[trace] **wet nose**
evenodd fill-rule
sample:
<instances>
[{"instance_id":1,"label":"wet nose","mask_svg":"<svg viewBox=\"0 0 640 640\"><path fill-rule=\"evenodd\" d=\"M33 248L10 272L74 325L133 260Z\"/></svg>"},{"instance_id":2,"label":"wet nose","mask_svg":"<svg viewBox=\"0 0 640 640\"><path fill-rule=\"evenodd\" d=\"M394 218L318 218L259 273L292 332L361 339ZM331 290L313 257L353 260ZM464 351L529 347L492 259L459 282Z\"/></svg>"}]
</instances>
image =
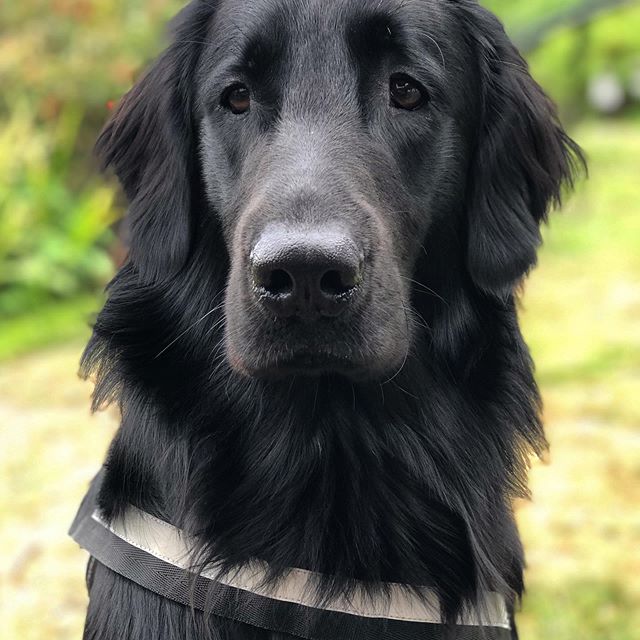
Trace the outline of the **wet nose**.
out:
<instances>
[{"instance_id":1,"label":"wet nose","mask_svg":"<svg viewBox=\"0 0 640 640\"><path fill-rule=\"evenodd\" d=\"M356 291L360 288L363 280L363 257L356 244L349 236L339 232L322 231L278 232L271 231L264 234L257 242L251 254L251 273L255 294L259 302L278 317L290 317L297 316L309 319L320 317L335 317L348 309Z\"/></svg>"}]
</instances>

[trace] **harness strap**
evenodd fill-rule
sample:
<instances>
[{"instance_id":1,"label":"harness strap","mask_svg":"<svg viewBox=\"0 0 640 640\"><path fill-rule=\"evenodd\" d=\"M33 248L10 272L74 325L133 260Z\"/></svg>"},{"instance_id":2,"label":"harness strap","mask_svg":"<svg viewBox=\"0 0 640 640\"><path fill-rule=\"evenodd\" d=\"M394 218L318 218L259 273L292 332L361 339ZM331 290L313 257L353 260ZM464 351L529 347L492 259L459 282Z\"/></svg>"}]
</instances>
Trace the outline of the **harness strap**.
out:
<instances>
[{"instance_id":1,"label":"harness strap","mask_svg":"<svg viewBox=\"0 0 640 640\"><path fill-rule=\"evenodd\" d=\"M255 561L223 576L213 568L196 573L192 572L191 551L194 547L194 538L172 525L131 506L123 516L109 523L104 520L94 505L94 487L84 501L70 531L71 537L95 559L116 573L161 596L195 609L271 631L285 633L307 640L439 640L449 636L441 617L438 599L432 591L424 590L419 595L404 585L386 583L384 591L388 597L368 597L364 589L356 589L351 597L340 597L318 606L314 589L318 576L306 570L291 569L283 579L272 585L267 582L268 565ZM507 640L511 639L509 618L504 598L498 594L488 592L478 610L464 612L457 624L454 638L461 640Z\"/></svg>"}]
</instances>

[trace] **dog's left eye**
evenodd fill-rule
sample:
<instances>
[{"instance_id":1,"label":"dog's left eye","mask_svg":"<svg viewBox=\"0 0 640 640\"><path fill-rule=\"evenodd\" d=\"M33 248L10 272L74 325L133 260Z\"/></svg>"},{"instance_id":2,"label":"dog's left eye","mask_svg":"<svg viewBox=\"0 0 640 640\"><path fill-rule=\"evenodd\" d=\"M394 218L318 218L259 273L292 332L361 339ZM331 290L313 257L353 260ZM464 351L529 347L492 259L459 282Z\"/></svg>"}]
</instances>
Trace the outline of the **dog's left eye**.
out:
<instances>
[{"instance_id":1,"label":"dog's left eye","mask_svg":"<svg viewBox=\"0 0 640 640\"><path fill-rule=\"evenodd\" d=\"M246 112L249 110L251 103L251 95L248 87L243 84L235 84L225 90L222 97L221 104L235 114L241 114Z\"/></svg>"},{"instance_id":2,"label":"dog's left eye","mask_svg":"<svg viewBox=\"0 0 640 640\"><path fill-rule=\"evenodd\" d=\"M396 73L391 76L389 86L391 103L394 107L407 110L415 110L422 106L428 99L428 95L425 89L415 80L406 74L400 73Z\"/></svg>"}]
</instances>

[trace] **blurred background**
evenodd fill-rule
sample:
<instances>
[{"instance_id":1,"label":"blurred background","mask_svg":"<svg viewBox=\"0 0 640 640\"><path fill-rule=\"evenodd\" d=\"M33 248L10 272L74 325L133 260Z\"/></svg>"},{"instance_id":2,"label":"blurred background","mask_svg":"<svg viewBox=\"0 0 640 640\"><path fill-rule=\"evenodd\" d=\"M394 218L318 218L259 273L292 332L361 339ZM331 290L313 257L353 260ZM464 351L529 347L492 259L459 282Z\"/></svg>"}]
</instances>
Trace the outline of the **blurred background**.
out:
<instances>
[{"instance_id":1,"label":"blurred background","mask_svg":"<svg viewBox=\"0 0 640 640\"><path fill-rule=\"evenodd\" d=\"M87 557L64 536L87 483L100 464L118 419L114 412L89 417L90 384L76 379L77 365L92 314L102 305L102 291L123 251L114 231L124 209L114 183L98 175L91 145L114 104L161 47L164 22L184 4L176 0L6 0L0 4L0 431L0 635L8 640L80 638L86 599L82 572ZM534 463L531 476L533 500L516 506L528 556L528 591L520 621L523 640L628 640L640 638L640 2L616 0L485 0L485 4L497 12L529 60L535 76L559 104L564 122L589 156L591 175L552 219L538 269L525 287L521 318L536 361L545 402L546 424L552 447L549 460Z\"/></svg>"}]
</instances>

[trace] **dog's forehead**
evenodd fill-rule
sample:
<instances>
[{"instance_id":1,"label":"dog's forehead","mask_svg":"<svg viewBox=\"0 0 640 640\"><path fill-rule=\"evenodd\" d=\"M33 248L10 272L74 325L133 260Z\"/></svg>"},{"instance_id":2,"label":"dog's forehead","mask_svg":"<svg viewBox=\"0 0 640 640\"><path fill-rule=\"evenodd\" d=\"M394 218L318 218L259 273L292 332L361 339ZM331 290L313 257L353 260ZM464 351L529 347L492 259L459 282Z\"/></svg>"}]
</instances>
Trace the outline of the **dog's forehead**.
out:
<instances>
[{"instance_id":1,"label":"dog's forehead","mask_svg":"<svg viewBox=\"0 0 640 640\"><path fill-rule=\"evenodd\" d=\"M405 17L410 20L418 12L430 14L434 17L442 13L445 4L444 0L222 0L218 3L217 14L222 20L234 22L238 24L256 27L265 26L265 21L280 20L291 30L305 30L312 26L319 28L327 28L371 15Z\"/></svg>"},{"instance_id":2,"label":"dog's forehead","mask_svg":"<svg viewBox=\"0 0 640 640\"><path fill-rule=\"evenodd\" d=\"M433 36L443 38L447 36L450 20L449 4L443 0L221 0L212 23L213 39L223 49L231 47L237 51L246 50L247 44L254 45L257 51L257 56L274 53L288 45L294 48L297 53L304 54L305 50L314 52L314 58L331 47L342 46L351 38L356 38L363 35L374 40L392 34L396 26L406 27L406 33L423 28Z\"/></svg>"}]
</instances>

